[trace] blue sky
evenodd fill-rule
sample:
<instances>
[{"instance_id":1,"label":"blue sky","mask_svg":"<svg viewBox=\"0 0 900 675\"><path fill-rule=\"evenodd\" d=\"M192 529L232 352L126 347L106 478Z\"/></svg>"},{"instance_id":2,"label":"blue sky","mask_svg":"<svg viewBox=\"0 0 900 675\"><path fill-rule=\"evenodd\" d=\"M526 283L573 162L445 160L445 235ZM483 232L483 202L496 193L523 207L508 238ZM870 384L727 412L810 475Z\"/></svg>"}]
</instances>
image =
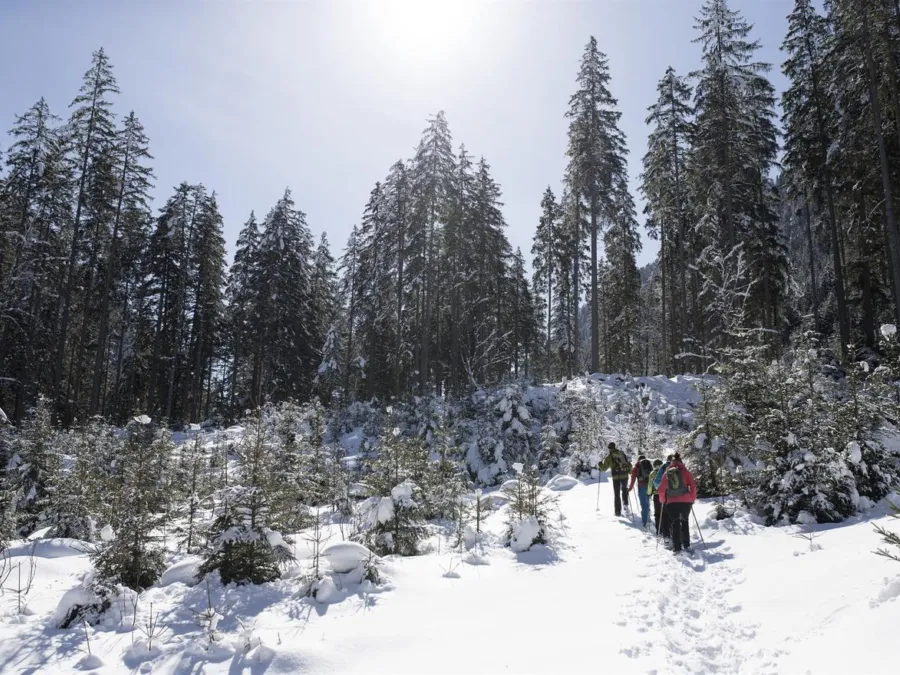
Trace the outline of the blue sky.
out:
<instances>
[{"instance_id":1,"label":"blue sky","mask_svg":"<svg viewBox=\"0 0 900 675\"><path fill-rule=\"evenodd\" d=\"M156 209L180 181L202 182L218 193L229 251L251 208L262 218L288 185L316 235L325 230L336 256L342 251L352 223L358 222L369 192L396 159L411 156L429 114L445 109L456 145L463 141L471 154L484 155L501 185L510 241L528 256L542 192L549 183L557 192L566 161L566 111L581 53L591 33L610 58L612 94L618 98L630 152L629 164L635 196L646 139L645 113L655 97L656 83L670 63L683 75L699 65L699 49L692 26L702 0L496 0L445 2L394 0L312 2L166 1L125 2L4 0L0 5L0 63L0 128L8 129L15 116L43 95L55 113L65 117L95 48L102 46L109 52L122 93L115 107L121 117L133 108L149 133L157 180ZM793 0L730 0L755 25L754 36L762 41L761 59L773 63L772 81L782 91L780 46ZM646 239L640 263L653 259L656 247Z\"/></svg>"}]
</instances>

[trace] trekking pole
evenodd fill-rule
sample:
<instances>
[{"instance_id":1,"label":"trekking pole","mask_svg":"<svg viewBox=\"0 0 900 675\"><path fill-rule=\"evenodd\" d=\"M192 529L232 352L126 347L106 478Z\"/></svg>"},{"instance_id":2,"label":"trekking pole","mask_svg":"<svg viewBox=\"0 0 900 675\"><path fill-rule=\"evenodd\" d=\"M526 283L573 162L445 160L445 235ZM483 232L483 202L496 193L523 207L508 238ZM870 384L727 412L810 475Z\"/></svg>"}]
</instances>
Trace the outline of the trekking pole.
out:
<instances>
[{"instance_id":1,"label":"trekking pole","mask_svg":"<svg viewBox=\"0 0 900 675\"><path fill-rule=\"evenodd\" d=\"M637 527L635 514L632 502L631 493L631 489L628 492L628 501L629 511L631 512L631 516L632 522L634 527Z\"/></svg>"},{"instance_id":2,"label":"trekking pole","mask_svg":"<svg viewBox=\"0 0 900 675\"><path fill-rule=\"evenodd\" d=\"M598 464L598 474L597 481L598 485L597 496L596 511L599 511L600 498L601 486L600 487L601 479L601 472Z\"/></svg>"},{"instance_id":3,"label":"trekking pole","mask_svg":"<svg viewBox=\"0 0 900 675\"><path fill-rule=\"evenodd\" d=\"M699 522L693 510L693 503L691 506L691 514L693 515L697 529L698 534L705 549L706 547L705 541L700 528Z\"/></svg>"},{"instance_id":4,"label":"trekking pole","mask_svg":"<svg viewBox=\"0 0 900 675\"><path fill-rule=\"evenodd\" d=\"M656 541L656 550L658 551L659 542L660 538L660 530L664 521L663 518L664 516L665 502L661 502L661 506L659 524L657 528Z\"/></svg>"}]
</instances>

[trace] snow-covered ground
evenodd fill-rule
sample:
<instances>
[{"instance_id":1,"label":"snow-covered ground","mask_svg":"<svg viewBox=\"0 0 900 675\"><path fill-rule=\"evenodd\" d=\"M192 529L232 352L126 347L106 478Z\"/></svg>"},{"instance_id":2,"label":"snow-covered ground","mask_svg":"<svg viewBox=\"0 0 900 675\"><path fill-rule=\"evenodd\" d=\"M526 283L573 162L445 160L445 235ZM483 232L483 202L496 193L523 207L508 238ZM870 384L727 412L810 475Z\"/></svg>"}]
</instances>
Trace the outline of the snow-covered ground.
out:
<instances>
[{"instance_id":1,"label":"snow-covered ground","mask_svg":"<svg viewBox=\"0 0 900 675\"><path fill-rule=\"evenodd\" d=\"M16 597L8 592L0 599L0 673L67 673L94 667L101 673L440 673L881 673L894 672L892 633L900 623L900 565L872 554L878 543L872 524L895 525L884 516L804 530L817 535L812 542L796 536L798 529L762 527L743 513L721 523L709 519L710 503L696 506L705 539L692 558L676 558L626 518L612 516L612 489L607 481L597 482L557 482L560 513L552 545L519 554L489 543L482 553L447 553L448 542L431 539L432 553L413 558L387 558L383 565L384 584L327 588L317 602L298 593L302 585L298 573L263 587L209 587L212 604L219 614L216 643L211 648L195 613L207 609L207 586L192 584L195 560L181 559L139 601L137 622L125 606L121 622L87 630L94 659L88 659L84 626L63 631L50 627L62 595L77 586L89 567L86 556L62 541L41 541L36 544L37 577L24 615L16 614ZM162 631L150 650L142 630L152 605ZM499 534L504 518L502 510L489 516L488 529ZM27 563L27 545L14 547L12 563ZM301 540L297 554L307 554Z\"/></svg>"}]
</instances>

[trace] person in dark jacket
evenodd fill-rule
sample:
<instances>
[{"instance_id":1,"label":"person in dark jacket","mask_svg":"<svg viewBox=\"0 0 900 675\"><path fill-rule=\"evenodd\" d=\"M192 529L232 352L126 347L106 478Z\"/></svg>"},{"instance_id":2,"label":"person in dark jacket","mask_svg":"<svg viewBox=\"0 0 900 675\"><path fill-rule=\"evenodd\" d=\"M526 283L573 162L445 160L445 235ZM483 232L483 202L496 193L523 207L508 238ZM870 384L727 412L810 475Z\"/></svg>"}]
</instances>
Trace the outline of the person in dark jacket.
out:
<instances>
[{"instance_id":1,"label":"person in dark jacket","mask_svg":"<svg viewBox=\"0 0 900 675\"><path fill-rule=\"evenodd\" d=\"M690 551L690 541L689 520L693 504L697 495L697 486L694 478L681 461L680 453L676 453L672 461L669 465L660 484L660 499L670 520L673 546L673 552L677 554L684 548Z\"/></svg>"},{"instance_id":2,"label":"person in dark jacket","mask_svg":"<svg viewBox=\"0 0 900 675\"><path fill-rule=\"evenodd\" d=\"M613 441L608 444L609 453L606 458L599 466L600 471L610 471L612 476L614 495L614 510L616 516L621 516L623 507L628 510L628 492L627 483L631 468L631 464L624 452L618 449Z\"/></svg>"},{"instance_id":3,"label":"person in dark jacket","mask_svg":"<svg viewBox=\"0 0 900 675\"><path fill-rule=\"evenodd\" d=\"M646 459L645 455L640 454L630 476L629 493L634 487L636 481L638 485L638 495L641 511L642 524L646 529L649 519L649 501L648 486L649 478L652 472L652 463Z\"/></svg>"}]
</instances>

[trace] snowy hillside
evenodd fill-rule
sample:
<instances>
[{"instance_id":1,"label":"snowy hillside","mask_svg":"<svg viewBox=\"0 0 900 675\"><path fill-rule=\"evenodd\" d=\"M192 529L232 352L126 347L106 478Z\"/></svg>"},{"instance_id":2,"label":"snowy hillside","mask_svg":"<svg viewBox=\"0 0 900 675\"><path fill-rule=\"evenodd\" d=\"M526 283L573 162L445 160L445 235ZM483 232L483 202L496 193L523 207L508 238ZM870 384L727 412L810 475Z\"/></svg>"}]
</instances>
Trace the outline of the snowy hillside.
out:
<instances>
[{"instance_id":1,"label":"snowy hillside","mask_svg":"<svg viewBox=\"0 0 900 675\"><path fill-rule=\"evenodd\" d=\"M706 545L697 544L694 559L676 558L627 519L612 516L612 487L604 478L598 486L589 480L559 492L558 526L551 543L517 555L488 541L482 551L448 552L448 542L432 538L432 552L418 557L385 559L380 584L350 584L346 590L333 589L319 602L299 594L302 584L295 575L261 587L210 586L211 605L220 616L212 645L197 617L207 609L207 588L194 582L192 559L174 563L156 586L141 595L135 622L129 606L110 625L87 629L98 673L213 673L581 673L612 672L705 673L888 672L893 653L892 630L900 620L900 581L898 565L871 554L876 541L870 522L852 521L836 527L816 526L807 531L818 535L812 543L795 536L796 528L764 528L744 513L721 523L709 519L710 504L697 505ZM61 599L90 568L87 560L70 541L41 541L35 549L37 573L24 615L17 615L15 595L5 594L0 632L0 672L72 672L88 663L86 629L56 630L50 625ZM149 650L145 631L151 608L161 632ZM504 523L502 510L489 516L486 529L498 536ZM12 564L27 563L27 545L12 548Z\"/></svg>"}]
</instances>

